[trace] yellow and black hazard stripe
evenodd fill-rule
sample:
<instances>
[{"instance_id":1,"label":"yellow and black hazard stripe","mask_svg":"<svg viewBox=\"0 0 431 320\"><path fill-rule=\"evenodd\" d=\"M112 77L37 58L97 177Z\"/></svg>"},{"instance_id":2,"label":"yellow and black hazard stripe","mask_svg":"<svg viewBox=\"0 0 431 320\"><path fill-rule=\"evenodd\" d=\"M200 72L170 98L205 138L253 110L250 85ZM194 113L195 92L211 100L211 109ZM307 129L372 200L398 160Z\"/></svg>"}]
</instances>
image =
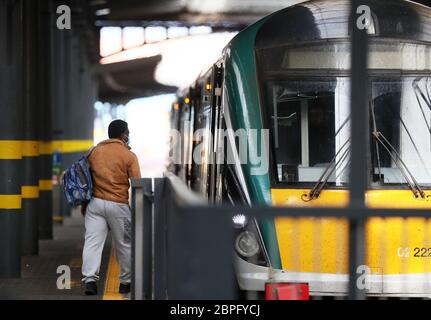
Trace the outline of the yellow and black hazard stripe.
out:
<instances>
[{"instance_id":1,"label":"yellow and black hazard stripe","mask_svg":"<svg viewBox=\"0 0 431 320\"><path fill-rule=\"evenodd\" d=\"M24 146L22 141L10 140L0 140L0 169L2 172L2 178L4 182L0 186L0 210L8 210L6 211L21 209L22 207L22 196L21 185L23 168L22 165ZM27 149L29 144L26 144Z\"/></svg>"},{"instance_id":2,"label":"yellow and black hazard stripe","mask_svg":"<svg viewBox=\"0 0 431 320\"><path fill-rule=\"evenodd\" d=\"M39 147L39 141L35 140L24 140L22 143L22 158L23 174L21 184L22 210L22 224L21 245L21 255L37 255L39 251L38 239L39 240L38 228L39 200L39 187L38 183L39 179L39 172L38 168L40 152Z\"/></svg>"},{"instance_id":3,"label":"yellow and black hazard stripe","mask_svg":"<svg viewBox=\"0 0 431 320\"><path fill-rule=\"evenodd\" d=\"M1 233L13 232L17 234L7 238L17 246L15 250L22 250L22 254L38 254L38 239L53 239L53 221L63 218L58 215L53 215L52 194L53 190L52 171L53 167L52 156L54 152L67 155L86 151L93 146L93 139L79 140L59 140L51 141L29 140L12 140L0 139L0 174L4 180L0 185L0 220L5 219ZM24 228L21 241L22 246L20 249L17 231L21 223Z\"/></svg>"},{"instance_id":4,"label":"yellow and black hazard stripe","mask_svg":"<svg viewBox=\"0 0 431 320\"><path fill-rule=\"evenodd\" d=\"M30 199L47 198L44 202L51 203L51 193L53 189L52 176L52 156L53 152L59 152L63 154L85 152L93 146L93 140L64 140L54 141L18 140L0 140L0 161L5 161L4 166L7 167L8 176L2 177L8 180L7 190L3 190L0 185L0 209L22 209L22 199ZM34 177L30 179L26 176L22 176L22 164L15 161L19 160L30 161L34 161L39 157L44 157L47 159L42 159L42 169L34 173Z\"/></svg>"},{"instance_id":5,"label":"yellow and black hazard stripe","mask_svg":"<svg viewBox=\"0 0 431 320\"><path fill-rule=\"evenodd\" d=\"M41 155L50 155L56 151L62 153L75 153L87 151L89 149L93 146L93 140L88 139L84 140L65 140L47 141L25 140L0 140L0 160L20 160L24 157L35 157Z\"/></svg>"}]
</instances>

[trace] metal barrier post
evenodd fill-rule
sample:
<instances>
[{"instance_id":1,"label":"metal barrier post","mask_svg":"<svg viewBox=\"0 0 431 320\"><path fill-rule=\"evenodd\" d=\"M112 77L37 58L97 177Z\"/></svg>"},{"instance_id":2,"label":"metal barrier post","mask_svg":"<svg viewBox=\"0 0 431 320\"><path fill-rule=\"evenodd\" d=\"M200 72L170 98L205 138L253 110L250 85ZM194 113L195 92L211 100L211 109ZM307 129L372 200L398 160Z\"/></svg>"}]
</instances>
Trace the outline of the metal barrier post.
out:
<instances>
[{"instance_id":1,"label":"metal barrier post","mask_svg":"<svg viewBox=\"0 0 431 320\"><path fill-rule=\"evenodd\" d=\"M350 184L350 206L345 210L360 209L365 209L365 193L368 183L368 144L369 138L368 121L368 102L367 87L368 83L367 60L368 45L367 40L367 28L359 29L357 22L358 15L356 10L363 3L358 0L351 0L351 20L352 39L351 50L352 54L351 61L351 151ZM365 297L363 290L359 290L356 284L358 276L356 272L358 266L364 264L364 243L365 239L364 228L364 219L360 211L356 210L360 215L351 217L349 223L349 298L357 300Z\"/></svg>"},{"instance_id":2,"label":"metal barrier post","mask_svg":"<svg viewBox=\"0 0 431 320\"><path fill-rule=\"evenodd\" d=\"M154 288L153 286L154 294L153 299L159 300L163 300L167 299L167 253L166 234L167 230L166 215L167 208L171 203L172 200L170 192L165 192L165 179L161 178L156 178L154 181L154 249L153 257L154 261L153 271L154 277Z\"/></svg>"},{"instance_id":3,"label":"metal barrier post","mask_svg":"<svg viewBox=\"0 0 431 320\"><path fill-rule=\"evenodd\" d=\"M152 299L152 217L153 213L152 206L152 179L148 178L142 179L132 179L132 263L132 283L131 298L135 300Z\"/></svg>"}]
</instances>

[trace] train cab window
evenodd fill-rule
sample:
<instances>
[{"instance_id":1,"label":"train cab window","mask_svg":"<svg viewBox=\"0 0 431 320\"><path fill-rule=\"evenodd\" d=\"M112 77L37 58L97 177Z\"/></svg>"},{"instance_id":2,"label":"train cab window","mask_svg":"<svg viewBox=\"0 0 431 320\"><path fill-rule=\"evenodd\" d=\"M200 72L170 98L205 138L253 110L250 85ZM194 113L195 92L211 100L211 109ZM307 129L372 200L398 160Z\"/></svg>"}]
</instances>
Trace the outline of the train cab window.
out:
<instances>
[{"instance_id":1,"label":"train cab window","mask_svg":"<svg viewBox=\"0 0 431 320\"><path fill-rule=\"evenodd\" d=\"M370 117L372 137L371 153L373 176L373 182L385 185L410 183L414 180L421 185L431 185L431 77L419 76L406 76L399 78L373 79L371 83L371 104Z\"/></svg>"},{"instance_id":2,"label":"train cab window","mask_svg":"<svg viewBox=\"0 0 431 320\"><path fill-rule=\"evenodd\" d=\"M269 126L272 139L273 153L275 160L276 178L279 183L310 183L318 181L328 166L336 166L328 181L337 185L344 185L347 181L348 161L349 157L348 152L348 114L346 101L348 92L344 92L348 84L344 79L340 78L337 84L334 80L324 81L302 81L294 80L286 82L279 82L269 83L267 89L267 99L273 103L267 105L267 111L270 118Z\"/></svg>"},{"instance_id":3,"label":"train cab window","mask_svg":"<svg viewBox=\"0 0 431 320\"><path fill-rule=\"evenodd\" d=\"M328 186L347 187L350 161L350 88L351 49L349 41L312 41L305 43L288 42L277 45L261 35L256 41L256 48L266 126L270 130L272 163L272 183L292 185L302 183L313 185L324 177L326 169L328 174L324 179ZM430 44L400 40L370 38L368 50L368 103L370 107L370 133L369 175L370 187L384 187L391 184L417 190L417 184L431 186L431 80L429 74L431 67L431 48Z\"/></svg>"}]
</instances>

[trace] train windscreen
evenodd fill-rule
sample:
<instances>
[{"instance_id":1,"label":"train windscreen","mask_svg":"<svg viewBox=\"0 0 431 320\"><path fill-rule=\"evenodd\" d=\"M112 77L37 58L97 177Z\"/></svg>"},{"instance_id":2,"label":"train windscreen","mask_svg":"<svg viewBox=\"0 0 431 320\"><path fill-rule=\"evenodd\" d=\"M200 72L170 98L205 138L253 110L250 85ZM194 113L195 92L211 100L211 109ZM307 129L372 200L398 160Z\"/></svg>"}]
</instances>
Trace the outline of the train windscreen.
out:
<instances>
[{"instance_id":1,"label":"train windscreen","mask_svg":"<svg viewBox=\"0 0 431 320\"><path fill-rule=\"evenodd\" d=\"M276 166L276 174L278 182L294 183L303 182L316 182L324 171L335 162L337 166L328 182L340 185L347 183L348 176L349 150L349 141L348 78L339 78L324 78L311 80L301 79L291 79L284 81L267 82L266 91L268 99L266 108L269 117L274 159Z\"/></svg>"},{"instance_id":2,"label":"train windscreen","mask_svg":"<svg viewBox=\"0 0 431 320\"><path fill-rule=\"evenodd\" d=\"M264 90L267 125L270 128L274 174L278 183L296 184L301 183L313 183L319 180L326 172L328 185L344 186L348 183L350 158L350 81L348 77L289 77L283 80L266 80ZM374 76L369 79L370 132L370 181L376 186L392 185L406 185L414 181L422 185L431 185L431 77L420 76L384 77Z\"/></svg>"}]
</instances>

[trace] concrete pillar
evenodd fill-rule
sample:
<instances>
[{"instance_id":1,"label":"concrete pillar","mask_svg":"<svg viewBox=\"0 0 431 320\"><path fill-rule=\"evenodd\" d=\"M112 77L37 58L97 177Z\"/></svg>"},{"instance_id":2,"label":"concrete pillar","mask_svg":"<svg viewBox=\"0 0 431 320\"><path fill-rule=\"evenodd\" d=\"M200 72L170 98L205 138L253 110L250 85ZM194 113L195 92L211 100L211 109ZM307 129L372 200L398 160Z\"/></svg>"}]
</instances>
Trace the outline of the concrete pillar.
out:
<instances>
[{"instance_id":1,"label":"concrete pillar","mask_svg":"<svg viewBox=\"0 0 431 320\"><path fill-rule=\"evenodd\" d=\"M53 61L53 54L54 49L52 40L53 30L55 23L53 16L52 1L42 0L38 0L40 20L39 18L38 28L40 36L38 43L38 93L39 109L37 114L38 124L38 133L40 142L39 173L39 202L38 229L39 239L53 239L53 226L52 219L53 215L52 204L52 130L51 123L52 113L51 108L52 104L53 86L54 80L52 74L52 68L56 65L56 61Z\"/></svg>"},{"instance_id":2,"label":"concrete pillar","mask_svg":"<svg viewBox=\"0 0 431 320\"><path fill-rule=\"evenodd\" d=\"M38 255L38 239L39 189L38 160L39 160L39 144L37 130L37 114L39 110L38 101L38 72L38 9L38 5L37 1L23 1L23 15L24 55L23 59L24 83L24 135L23 156L24 174L23 183L21 188L22 194L22 209L23 213L22 226L22 255Z\"/></svg>"},{"instance_id":3,"label":"concrete pillar","mask_svg":"<svg viewBox=\"0 0 431 320\"><path fill-rule=\"evenodd\" d=\"M96 91L95 80L91 72L91 66L85 45L81 37L78 28L72 27L71 31L61 31L57 32L63 45L61 58L63 62L59 69L63 75L63 80L61 84L61 88L62 96L57 97L59 102L53 112L54 139L59 140L64 142L64 147L61 151L61 171L65 170L82 156L91 148L93 139L94 109L94 104L96 100ZM54 211L54 215L61 219L70 215L70 207L67 203L61 191L59 190L58 195L54 195L54 208L60 208L58 212Z\"/></svg>"},{"instance_id":4,"label":"concrete pillar","mask_svg":"<svg viewBox=\"0 0 431 320\"><path fill-rule=\"evenodd\" d=\"M53 51L52 80L52 101L51 110L52 116L51 121L52 135L52 139L56 142L52 151L54 156L62 161L62 143L64 140L64 126L67 118L65 118L65 110L68 108L70 95L68 89L68 85L70 81L69 70L72 67L69 60L70 52L68 45L71 35L71 30L60 30L53 28ZM62 207L64 195L62 194L61 185L57 184L53 186L52 194L53 198L53 219L57 222L62 222L64 209ZM55 170L61 172L53 172L61 175L63 169L61 164L56 164Z\"/></svg>"},{"instance_id":5,"label":"concrete pillar","mask_svg":"<svg viewBox=\"0 0 431 320\"><path fill-rule=\"evenodd\" d=\"M1 112L0 123L0 242L0 278L10 278L21 277L21 236L22 200L21 191L23 167L23 88L22 72L23 50L23 32L22 27L23 1L6 0L0 2L0 108Z\"/></svg>"}]
</instances>

